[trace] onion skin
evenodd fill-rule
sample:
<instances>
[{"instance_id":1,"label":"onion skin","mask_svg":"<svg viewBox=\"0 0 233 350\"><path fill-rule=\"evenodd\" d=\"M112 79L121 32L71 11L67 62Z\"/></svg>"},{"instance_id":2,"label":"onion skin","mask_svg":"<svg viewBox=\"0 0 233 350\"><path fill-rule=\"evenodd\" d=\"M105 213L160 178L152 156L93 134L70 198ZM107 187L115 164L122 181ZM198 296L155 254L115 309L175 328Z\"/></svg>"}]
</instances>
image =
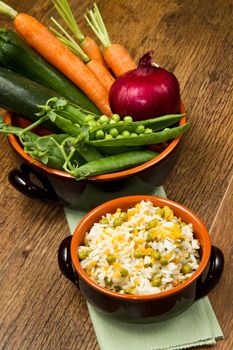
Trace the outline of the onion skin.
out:
<instances>
[{"instance_id":1,"label":"onion skin","mask_svg":"<svg viewBox=\"0 0 233 350\"><path fill-rule=\"evenodd\" d=\"M113 113L117 113L121 116L132 116L134 120L141 120L153 118L160 116L179 113L180 106L181 102L179 82L173 74L162 68L152 65L152 52L148 52L140 59L138 68L128 72L119 77L113 84L109 93L109 100L111 109Z\"/></svg>"}]
</instances>

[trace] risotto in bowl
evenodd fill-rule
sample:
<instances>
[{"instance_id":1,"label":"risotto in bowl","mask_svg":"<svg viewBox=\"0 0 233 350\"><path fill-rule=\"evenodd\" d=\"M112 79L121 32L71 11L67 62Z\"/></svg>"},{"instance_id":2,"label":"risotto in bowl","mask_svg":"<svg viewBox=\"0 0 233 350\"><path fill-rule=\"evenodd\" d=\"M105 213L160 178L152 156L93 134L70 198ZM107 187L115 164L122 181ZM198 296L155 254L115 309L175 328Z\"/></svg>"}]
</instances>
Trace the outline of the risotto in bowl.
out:
<instances>
[{"instance_id":1,"label":"risotto in bowl","mask_svg":"<svg viewBox=\"0 0 233 350\"><path fill-rule=\"evenodd\" d=\"M117 199L104 203L87 214L77 227L73 237L68 237L61 243L58 255L59 265L64 275L74 282L88 301L100 310L123 320L133 322L147 322L169 318L183 311L197 299L207 294L218 282L222 272L224 259L220 250L211 245L209 235L204 225L198 217L188 209L177 203L169 200L153 196L131 196Z\"/></svg>"}]
</instances>

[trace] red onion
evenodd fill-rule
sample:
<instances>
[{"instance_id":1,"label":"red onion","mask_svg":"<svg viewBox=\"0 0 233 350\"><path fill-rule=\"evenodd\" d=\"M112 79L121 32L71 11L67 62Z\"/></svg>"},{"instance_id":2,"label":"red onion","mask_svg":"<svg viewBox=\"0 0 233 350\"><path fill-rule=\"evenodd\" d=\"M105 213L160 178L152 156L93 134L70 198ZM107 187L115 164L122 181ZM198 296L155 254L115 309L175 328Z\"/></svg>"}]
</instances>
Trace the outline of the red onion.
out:
<instances>
[{"instance_id":1,"label":"red onion","mask_svg":"<svg viewBox=\"0 0 233 350\"><path fill-rule=\"evenodd\" d=\"M134 120L147 119L169 114L174 114L179 113L180 103L181 103L179 83L175 76L166 70L157 66L152 63L152 51L145 54L139 61L139 64L137 69L129 71L118 78L113 84L110 90L109 95L110 106L113 113L117 113L121 116L132 116Z\"/></svg>"}]
</instances>

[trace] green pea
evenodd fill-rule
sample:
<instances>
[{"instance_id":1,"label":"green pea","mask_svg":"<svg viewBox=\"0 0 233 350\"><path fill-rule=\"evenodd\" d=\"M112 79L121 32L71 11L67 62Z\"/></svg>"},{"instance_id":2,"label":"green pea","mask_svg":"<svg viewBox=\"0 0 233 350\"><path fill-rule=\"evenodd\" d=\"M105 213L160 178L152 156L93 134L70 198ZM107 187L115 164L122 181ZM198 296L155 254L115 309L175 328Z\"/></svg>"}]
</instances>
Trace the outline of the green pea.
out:
<instances>
[{"instance_id":1,"label":"green pea","mask_svg":"<svg viewBox=\"0 0 233 350\"><path fill-rule=\"evenodd\" d=\"M150 264L144 264L144 267L149 268L147 267L152 267L152 266L151 262Z\"/></svg>"},{"instance_id":2,"label":"green pea","mask_svg":"<svg viewBox=\"0 0 233 350\"><path fill-rule=\"evenodd\" d=\"M120 116L117 114L113 114L111 118L113 120L115 121L113 122L119 122L120 120Z\"/></svg>"},{"instance_id":3,"label":"green pea","mask_svg":"<svg viewBox=\"0 0 233 350\"><path fill-rule=\"evenodd\" d=\"M116 227L121 225L123 221L122 220L121 218L116 218L113 222L113 226Z\"/></svg>"},{"instance_id":4,"label":"green pea","mask_svg":"<svg viewBox=\"0 0 233 350\"><path fill-rule=\"evenodd\" d=\"M84 247L81 248L83 249L79 249L78 254L78 256L80 260L84 260L90 253L90 250Z\"/></svg>"},{"instance_id":5,"label":"green pea","mask_svg":"<svg viewBox=\"0 0 233 350\"><path fill-rule=\"evenodd\" d=\"M124 137L122 135L118 135L116 138L119 139Z\"/></svg>"},{"instance_id":6,"label":"green pea","mask_svg":"<svg viewBox=\"0 0 233 350\"><path fill-rule=\"evenodd\" d=\"M139 135L136 133L131 133L131 137L137 137Z\"/></svg>"},{"instance_id":7,"label":"green pea","mask_svg":"<svg viewBox=\"0 0 233 350\"><path fill-rule=\"evenodd\" d=\"M181 272L185 274L191 273L193 269L192 268L189 264L183 264L182 269L181 267Z\"/></svg>"},{"instance_id":8,"label":"green pea","mask_svg":"<svg viewBox=\"0 0 233 350\"><path fill-rule=\"evenodd\" d=\"M135 249L134 253L134 257L137 258L143 258L143 255L141 251L139 250L141 249Z\"/></svg>"},{"instance_id":9,"label":"green pea","mask_svg":"<svg viewBox=\"0 0 233 350\"><path fill-rule=\"evenodd\" d=\"M137 134L143 134L145 132L145 128L144 125L140 125L138 126L137 126L136 130L135 130Z\"/></svg>"},{"instance_id":10,"label":"green pea","mask_svg":"<svg viewBox=\"0 0 233 350\"><path fill-rule=\"evenodd\" d=\"M134 287L130 287L132 288L127 288L123 291L127 294L135 295L136 293L136 288Z\"/></svg>"},{"instance_id":11,"label":"green pea","mask_svg":"<svg viewBox=\"0 0 233 350\"><path fill-rule=\"evenodd\" d=\"M96 121L92 120L88 122L88 125L91 127L89 128L94 128L98 126L98 123Z\"/></svg>"},{"instance_id":12,"label":"green pea","mask_svg":"<svg viewBox=\"0 0 233 350\"><path fill-rule=\"evenodd\" d=\"M124 122L125 121L121 120L120 119L119 124L123 124Z\"/></svg>"},{"instance_id":13,"label":"green pea","mask_svg":"<svg viewBox=\"0 0 233 350\"><path fill-rule=\"evenodd\" d=\"M164 211L163 208L158 207L156 210L156 214L160 216L163 216Z\"/></svg>"},{"instance_id":14,"label":"green pea","mask_svg":"<svg viewBox=\"0 0 233 350\"><path fill-rule=\"evenodd\" d=\"M168 261L165 257L161 257L160 262L161 265L164 266L168 265Z\"/></svg>"},{"instance_id":15,"label":"green pea","mask_svg":"<svg viewBox=\"0 0 233 350\"><path fill-rule=\"evenodd\" d=\"M109 130L109 134L114 138L116 138L118 135L118 130L116 128L112 128Z\"/></svg>"},{"instance_id":16,"label":"green pea","mask_svg":"<svg viewBox=\"0 0 233 350\"><path fill-rule=\"evenodd\" d=\"M146 128L145 130L145 134L148 134L153 133L153 130L150 128Z\"/></svg>"},{"instance_id":17,"label":"green pea","mask_svg":"<svg viewBox=\"0 0 233 350\"><path fill-rule=\"evenodd\" d=\"M109 124L115 124L117 122L115 121L112 119L111 118Z\"/></svg>"},{"instance_id":18,"label":"green pea","mask_svg":"<svg viewBox=\"0 0 233 350\"><path fill-rule=\"evenodd\" d=\"M106 218L101 218L99 222L101 224L109 224L109 220Z\"/></svg>"},{"instance_id":19,"label":"green pea","mask_svg":"<svg viewBox=\"0 0 233 350\"><path fill-rule=\"evenodd\" d=\"M111 265L116 261L116 257L114 255L110 254L108 254L106 258L106 261L109 262L107 263Z\"/></svg>"},{"instance_id":20,"label":"green pea","mask_svg":"<svg viewBox=\"0 0 233 350\"><path fill-rule=\"evenodd\" d=\"M123 289L119 286L116 286L114 287L116 292L119 292Z\"/></svg>"},{"instance_id":21,"label":"green pea","mask_svg":"<svg viewBox=\"0 0 233 350\"><path fill-rule=\"evenodd\" d=\"M125 212L121 212L119 216L121 220L126 221L128 218L127 213Z\"/></svg>"},{"instance_id":22,"label":"green pea","mask_svg":"<svg viewBox=\"0 0 233 350\"><path fill-rule=\"evenodd\" d=\"M95 134L95 139L98 140L104 139L105 135L104 131L102 130L97 130Z\"/></svg>"},{"instance_id":23,"label":"green pea","mask_svg":"<svg viewBox=\"0 0 233 350\"><path fill-rule=\"evenodd\" d=\"M125 130L120 134L124 137L130 137L130 135L131 135L129 131Z\"/></svg>"},{"instance_id":24,"label":"green pea","mask_svg":"<svg viewBox=\"0 0 233 350\"><path fill-rule=\"evenodd\" d=\"M177 242L176 245L177 248L180 249L182 248L182 244L179 242Z\"/></svg>"},{"instance_id":25,"label":"green pea","mask_svg":"<svg viewBox=\"0 0 233 350\"><path fill-rule=\"evenodd\" d=\"M147 242L150 242L155 240L156 235L154 230L152 229L150 229L147 235Z\"/></svg>"},{"instance_id":26,"label":"green pea","mask_svg":"<svg viewBox=\"0 0 233 350\"><path fill-rule=\"evenodd\" d=\"M105 134L105 139L113 139L112 135L108 134Z\"/></svg>"},{"instance_id":27,"label":"green pea","mask_svg":"<svg viewBox=\"0 0 233 350\"><path fill-rule=\"evenodd\" d=\"M110 122L110 118L108 116L104 115L103 115L99 118L99 122L102 124L108 124Z\"/></svg>"},{"instance_id":28,"label":"green pea","mask_svg":"<svg viewBox=\"0 0 233 350\"><path fill-rule=\"evenodd\" d=\"M155 227L157 225L158 221L157 219L152 219L148 224L148 228L150 228L150 229Z\"/></svg>"},{"instance_id":29,"label":"green pea","mask_svg":"<svg viewBox=\"0 0 233 350\"><path fill-rule=\"evenodd\" d=\"M133 122L133 118L130 116L125 116L124 118L124 122L127 123L132 123Z\"/></svg>"},{"instance_id":30,"label":"green pea","mask_svg":"<svg viewBox=\"0 0 233 350\"><path fill-rule=\"evenodd\" d=\"M157 277L154 277L151 282L152 286L155 287L159 287L160 286L162 282L161 278Z\"/></svg>"},{"instance_id":31,"label":"green pea","mask_svg":"<svg viewBox=\"0 0 233 350\"><path fill-rule=\"evenodd\" d=\"M124 268L122 268L121 267L120 272L121 277L126 277L128 274L128 270Z\"/></svg>"},{"instance_id":32,"label":"green pea","mask_svg":"<svg viewBox=\"0 0 233 350\"><path fill-rule=\"evenodd\" d=\"M94 120L96 118L92 115L87 115L84 120L85 123L87 123Z\"/></svg>"},{"instance_id":33,"label":"green pea","mask_svg":"<svg viewBox=\"0 0 233 350\"><path fill-rule=\"evenodd\" d=\"M160 255L159 251L155 250L153 250L152 254L151 252L151 257L155 260L160 260L161 258L161 253Z\"/></svg>"},{"instance_id":34,"label":"green pea","mask_svg":"<svg viewBox=\"0 0 233 350\"><path fill-rule=\"evenodd\" d=\"M112 281L107 277L104 277L104 281L106 286L111 286L112 285Z\"/></svg>"}]
</instances>

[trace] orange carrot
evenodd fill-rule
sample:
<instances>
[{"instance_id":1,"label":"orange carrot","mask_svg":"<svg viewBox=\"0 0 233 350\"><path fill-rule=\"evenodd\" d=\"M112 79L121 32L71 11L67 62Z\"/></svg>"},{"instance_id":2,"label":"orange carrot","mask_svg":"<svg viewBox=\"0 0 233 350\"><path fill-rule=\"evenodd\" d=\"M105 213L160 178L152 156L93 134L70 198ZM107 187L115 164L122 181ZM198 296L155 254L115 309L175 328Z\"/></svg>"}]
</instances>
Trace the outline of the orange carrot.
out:
<instances>
[{"instance_id":1,"label":"orange carrot","mask_svg":"<svg viewBox=\"0 0 233 350\"><path fill-rule=\"evenodd\" d=\"M96 105L103 114L111 115L111 110L109 105L107 92L103 86L81 60L64 45L42 24L34 18L29 15L22 13L16 15L13 22L15 29L22 38L49 62L59 70L84 91L87 95Z\"/></svg>"},{"instance_id":2,"label":"orange carrot","mask_svg":"<svg viewBox=\"0 0 233 350\"><path fill-rule=\"evenodd\" d=\"M80 45L84 52L93 60L97 61L101 64L106 68L107 68L102 54L98 46L95 41L91 38L87 36L85 36L84 40L80 42Z\"/></svg>"},{"instance_id":3,"label":"orange carrot","mask_svg":"<svg viewBox=\"0 0 233 350\"><path fill-rule=\"evenodd\" d=\"M86 64L86 65L93 73L106 89L108 93L112 85L115 80L108 70L101 64L97 61L93 59Z\"/></svg>"},{"instance_id":4,"label":"orange carrot","mask_svg":"<svg viewBox=\"0 0 233 350\"><path fill-rule=\"evenodd\" d=\"M55 24L59 31L56 29L52 27L50 27L50 29L57 37L60 41L64 44L81 59L92 72L100 82L105 88L108 93L112 85L115 80L109 71L98 61L89 57L78 44L63 27L54 17L51 17L51 21Z\"/></svg>"},{"instance_id":5,"label":"orange carrot","mask_svg":"<svg viewBox=\"0 0 233 350\"><path fill-rule=\"evenodd\" d=\"M136 68L136 65L129 53L122 45L118 44L112 44L109 38L109 36L103 21L102 17L96 4L94 4L93 10L89 10L85 16L85 18L90 26L101 42L105 49L104 54L104 58L107 65L117 77L123 74L128 71Z\"/></svg>"},{"instance_id":6,"label":"orange carrot","mask_svg":"<svg viewBox=\"0 0 233 350\"><path fill-rule=\"evenodd\" d=\"M95 41L87 36L84 35L78 26L67 0L54 0L54 6L60 15L72 32L76 38L79 42L79 44L83 50L89 57L91 59L93 59L97 61L101 64L107 69L104 59L100 50L98 46Z\"/></svg>"},{"instance_id":7,"label":"orange carrot","mask_svg":"<svg viewBox=\"0 0 233 350\"><path fill-rule=\"evenodd\" d=\"M131 57L128 52L122 45L118 44L112 44L104 50L104 57L105 61L108 66L114 73L117 77L127 72L136 68L136 64L135 63Z\"/></svg>"}]
</instances>

